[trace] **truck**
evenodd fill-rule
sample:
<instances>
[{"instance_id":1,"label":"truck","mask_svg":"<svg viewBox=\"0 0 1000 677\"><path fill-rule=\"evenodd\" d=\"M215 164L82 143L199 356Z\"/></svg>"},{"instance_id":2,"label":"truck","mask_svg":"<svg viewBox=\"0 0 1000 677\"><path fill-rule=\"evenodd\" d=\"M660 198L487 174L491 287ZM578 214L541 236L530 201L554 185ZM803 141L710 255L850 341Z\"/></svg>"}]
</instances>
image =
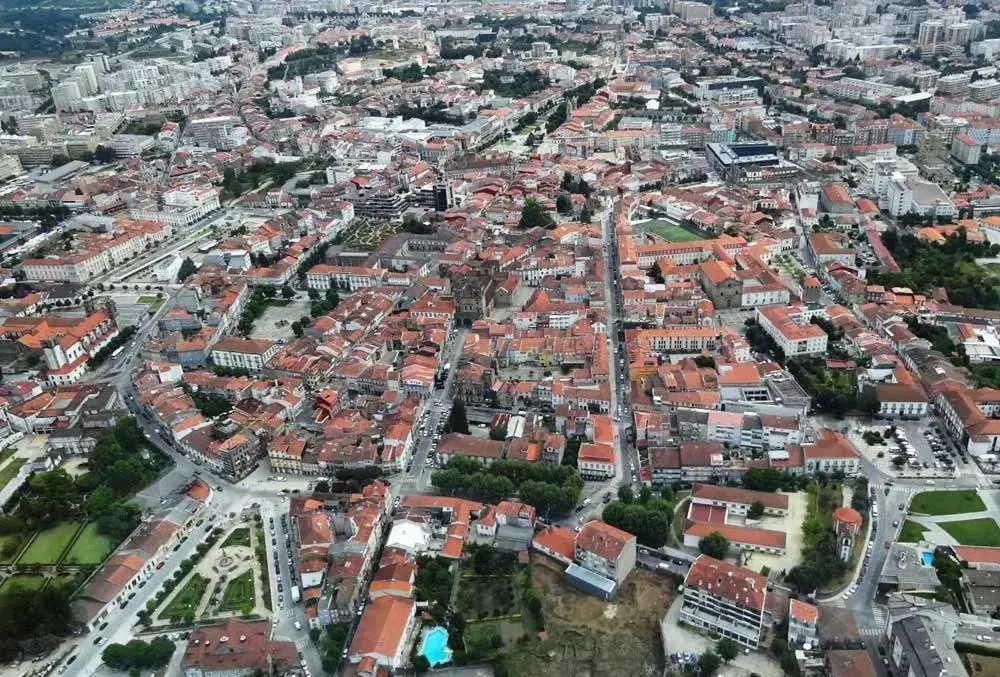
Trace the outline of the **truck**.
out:
<instances>
[{"instance_id":1,"label":"truck","mask_svg":"<svg viewBox=\"0 0 1000 677\"><path fill-rule=\"evenodd\" d=\"M300 594L298 586L292 585L290 590L291 598L293 603L296 603L300 601Z\"/></svg>"}]
</instances>

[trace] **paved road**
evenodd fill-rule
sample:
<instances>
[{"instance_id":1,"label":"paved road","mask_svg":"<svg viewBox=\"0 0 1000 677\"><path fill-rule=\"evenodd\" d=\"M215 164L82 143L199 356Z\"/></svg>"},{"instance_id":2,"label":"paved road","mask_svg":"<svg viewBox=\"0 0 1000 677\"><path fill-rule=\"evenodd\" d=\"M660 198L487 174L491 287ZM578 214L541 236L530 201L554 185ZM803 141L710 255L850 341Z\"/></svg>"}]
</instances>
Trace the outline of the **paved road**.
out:
<instances>
[{"instance_id":1,"label":"paved road","mask_svg":"<svg viewBox=\"0 0 1000 677\"><path fill-rule=\"evenodd\" d=\"M612 415L619 420L615 421L616 481L629 483L638 488L638 475L633 476L632 468L639 468L637 450L627 442L627 430L630 422L631 412L628 401L629 385L627 370L628 361L624 344L619 333L621 329L621 311L623 304L621 289L621 277L615 228L615 214L618 203L610 200L601 217L603 243L606 273L605 278L605 302L611 342L609 354L611 377Z\"/></svg>"}]
</instances>

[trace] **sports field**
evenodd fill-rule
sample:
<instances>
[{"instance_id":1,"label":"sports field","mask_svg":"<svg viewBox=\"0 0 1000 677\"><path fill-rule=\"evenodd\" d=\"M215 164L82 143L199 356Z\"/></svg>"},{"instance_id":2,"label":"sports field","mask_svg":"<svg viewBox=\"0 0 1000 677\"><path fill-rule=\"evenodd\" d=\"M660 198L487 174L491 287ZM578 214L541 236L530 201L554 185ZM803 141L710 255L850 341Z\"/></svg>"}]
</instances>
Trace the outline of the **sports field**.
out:
<instances>
[{"instance_id":1,"label":"sports field","mask_svg":"<svg viewBox=\"0 0 1000 677\"><path fill-rule=\"evenodd\" d=\"M29 564L35 564L52 565L57 564L61 555L81 525L76 522L64 522L44 531L38 533L18 560L18 564L22 565Z\"/></svg>"},{"instance_id":2,"label":"sports field","mask_svg":"<svg viewBox=\"0 0 1000 677\"><path fill-rule=\"evenodd\" d=\"M642 223L636 225L647 232L660 236L668 242L685 242L703 239L701 235L683 227L662 219L656 219Z\"/></svg>"}]
</instances>

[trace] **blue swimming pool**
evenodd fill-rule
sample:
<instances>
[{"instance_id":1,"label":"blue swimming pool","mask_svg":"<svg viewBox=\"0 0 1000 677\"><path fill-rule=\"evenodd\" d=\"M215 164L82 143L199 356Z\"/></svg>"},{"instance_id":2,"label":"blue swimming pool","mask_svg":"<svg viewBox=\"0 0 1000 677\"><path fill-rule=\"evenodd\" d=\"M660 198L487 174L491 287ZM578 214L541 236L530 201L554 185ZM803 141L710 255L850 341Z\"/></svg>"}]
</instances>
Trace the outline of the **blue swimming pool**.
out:
<instances>
[{"instance_id":1,"label":"blue swimming pool","mask_svg":"<svg viewBox=\"0 0 1000 677\"><path fill-rule=\"evenodd\" d=\"M423 637L419 653L425 657L432 667L450 661L452 653L447 645L448 641L448 631L443 627L439 626L426 631Z\"/></svg>"},{"instance_id":2,"label":"blue swimming pool","mask_svg":"<svg viewBox=\"0 0 1000 677\"><path fill-rule=\"evenodd\" d=\"M929 567L933 565L933 553L929 551L923 551L920 556L922 564L926 567Z\"/></svg>"}]
</instances>

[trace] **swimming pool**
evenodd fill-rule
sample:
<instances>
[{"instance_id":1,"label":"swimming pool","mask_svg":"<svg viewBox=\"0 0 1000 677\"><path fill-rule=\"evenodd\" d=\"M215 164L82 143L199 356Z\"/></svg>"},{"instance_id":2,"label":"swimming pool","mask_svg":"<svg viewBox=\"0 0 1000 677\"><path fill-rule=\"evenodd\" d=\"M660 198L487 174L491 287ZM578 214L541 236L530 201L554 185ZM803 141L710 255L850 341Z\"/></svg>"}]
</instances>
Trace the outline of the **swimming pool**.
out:
<instances>
[{"instance_id":1,"label":"swimming pool","mask_svg":"<svg viewBox=\"0 0 1000 677\"><path fill-rule=\"evenodd\" d=\"M448 632L444 627L438 626L425 632L421 645L419 653L425 657L432 667L450 661L452 653L447 645L448 639Z\"/></svg>"},{"instance_id":2,"label":"swimming pool","mask_svg":"<svg viewBox=\"0 0 1000 677\"><path fill-rule=\"evenodd\" d=\"M933 553L929 551L923 551L920 556L922 564L926 567L929 567L933 565Z\"/></svg>"}]
</instances>

